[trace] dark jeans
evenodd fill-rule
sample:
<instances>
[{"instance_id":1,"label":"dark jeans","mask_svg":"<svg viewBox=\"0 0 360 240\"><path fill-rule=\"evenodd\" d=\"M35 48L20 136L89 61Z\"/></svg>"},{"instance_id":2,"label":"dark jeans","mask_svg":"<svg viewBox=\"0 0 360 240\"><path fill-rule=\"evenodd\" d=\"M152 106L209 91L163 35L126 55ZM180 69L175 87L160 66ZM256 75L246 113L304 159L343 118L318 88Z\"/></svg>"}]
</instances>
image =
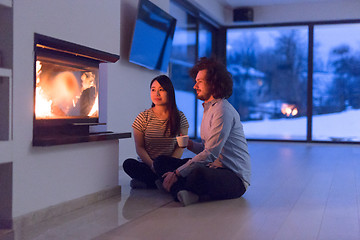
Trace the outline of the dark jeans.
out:
<instances>
[{"instance_id":1,"label":"dark jeans","mask_svg":"<svg viewBox=\"0 0 360 240\"><path fill-rule=\"evenodd\" d=\"M144 163L139 161L135 159L129 158L124 161L123 166L124 171L128 174L131 178L139 180L143 182L147 185L148 188L156 188L155 182L158 178L156 174L152 171L150 167Z\"/></svg>"},{"instance_id":2,"label":"dark jeans","mask_svg":"<svg viewBox=\"0 0 360 240\"><path fill-rule=\"evenodd\" d=\"M177 193L182 190L188 190L204 198L208 198L214 200L229 199L241 197L245 192L246 190L241 179L232 171L226 168L211 168L201 165L196 168L186 177L178 177L178 181L174 183L170 190L170 192L176 201L177 199ZM173 171L188 161L190 159L180 159L164 156L160 156L154 160L154 169L160 178L165 172Z\"/></svg>"}]
</instances>

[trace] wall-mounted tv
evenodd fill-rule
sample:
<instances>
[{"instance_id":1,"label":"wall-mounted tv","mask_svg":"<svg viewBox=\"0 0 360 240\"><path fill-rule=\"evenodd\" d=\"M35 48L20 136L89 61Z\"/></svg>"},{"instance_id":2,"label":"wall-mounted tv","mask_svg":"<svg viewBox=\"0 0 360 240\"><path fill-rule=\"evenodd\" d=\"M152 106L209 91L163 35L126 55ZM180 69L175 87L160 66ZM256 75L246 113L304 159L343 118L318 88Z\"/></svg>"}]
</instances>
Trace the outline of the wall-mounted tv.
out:
<instances>
[{"instance_id":1,"label":"wall-mounted tv","mask_svg":"<svg viewBox=\"0 0 360 240\"><path fill-rule=\"evenodd\" d=\"M129 59L130 62L140 65L152 70L157 70L163 72L167 72L168 64L170 59L172 44L176 23L176 19L148 0L139 0L138 7L138 12L134 30Z\"/></svg>"}]
</instances>

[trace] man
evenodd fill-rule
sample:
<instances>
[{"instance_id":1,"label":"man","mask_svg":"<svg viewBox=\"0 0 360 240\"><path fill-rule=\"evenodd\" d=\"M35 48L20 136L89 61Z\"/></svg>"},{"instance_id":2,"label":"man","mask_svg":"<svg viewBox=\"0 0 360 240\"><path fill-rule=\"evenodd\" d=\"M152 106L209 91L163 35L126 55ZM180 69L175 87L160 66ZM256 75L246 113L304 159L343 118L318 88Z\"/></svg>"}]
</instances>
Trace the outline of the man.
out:
<instances>
[{"instance_id":1,"label":"man","mask_svg":"<svg viewBox=\"0 0 360 240\"><path fill-rule=\"evenodd\" d=\"M251 167L247 144L238 112L233 107L226 99L230 97L232 93L232 78L225 66L214 59L205 58L201 58L190 71L190 75L195 79L194 89L196 90L197 98L203 101L204 112L201 127L201 144L190 140L187 147L191 151L198 154L191 159L179 159L160 156L154 162L154 167L157 174L163 178L163 187L173 195L175 199L179 201L185 206L196 202L202 198L214 200L219 199L228 199L241 197L245 192L250 183Z\"/></svg>"}]
</instances>

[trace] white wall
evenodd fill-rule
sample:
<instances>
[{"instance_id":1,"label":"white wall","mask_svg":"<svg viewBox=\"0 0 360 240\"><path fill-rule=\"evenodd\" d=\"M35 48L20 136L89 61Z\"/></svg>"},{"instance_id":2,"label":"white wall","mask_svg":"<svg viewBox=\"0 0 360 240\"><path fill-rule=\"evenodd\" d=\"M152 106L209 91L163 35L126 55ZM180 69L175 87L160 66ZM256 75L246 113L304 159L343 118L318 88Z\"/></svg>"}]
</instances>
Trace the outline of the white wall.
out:
<instances>
[{"instance_id":1,"label":"white wall","mask_svg":"<svg viewBox=\"0 0 360 240\"><path fill-rule=\"evenodd\" d=\"M106 71L108 88L108 107L107 111L108 129L115 132L132 132L131 125L137 114L150 106L149 87L150 81L156 76L162 73L145 69L128 62L128 57L137 8L138 1L130 0L115 1L111 0L102 1L94 0L14 0L14 54L13 73L14 83L13 90L14 94L13 113L14 137L8 155L12 156L13 166L13 218L35 211L39 210L109 188L117 186L118 182L118 167L126 157L136 157L133 139L121 139L117 141L109 141L73 144L49 147L32 147L33 89L33 65L34 57L33 48L34 32L115 54L120 55L122 59L115 63L101 67ZM154 0L153 2L167 11L169 7L169 0Z\"/></svg>"},{"instance_id":2,"label":"white wall","mask_svg":"<svg viewBox=\"0 0 360 240\"><path fill-rule=\"evenodd\" d=\"M110 130L117 132L132 131L131 125L139 112L143 111L151 106L150 91L150 83L153 78L161 74L167 74L156 71L152 71L140 66L128 62L128 60L131 44L132 36L134 28L138 1L130 0L122 0L120 5L121 9L121 19L120 30L121 34L120 43L121 60L116 63L108 65L108 125ZM120 166L127 157L136 158L136 153L133 138L129 139L120 140L119 155ZM152 0L152 2L164 10L168 12L169 6L169 0Z\"/></svg>"},{"instance_id":3,"label":"white wall","mask_svg":"<svg viewBox=\"0 0 360 240\"><path fill-rule=\"evenodd\" d=\"M232 14L232 10L227 8L224 8L222 5L221 6L217 0L194 0L192 1L191 1L196 7L208 15L214 20L220 24L225 24L225 20L226 20L228 16Z\"/></svg>"},{"instance_id":4,"label":"white wall","mask_svg":"<svg viewBox=\"0 0 360 240\"><path fill-rule=\"evenodd\" d=\"M13 74L13 137L11 153L13 164L13 218L24 214L74 199L109 188L118 186L118 141L110 141L74 144L50 147L32 147L33 90L33 71L34 54L33 50L34 32L87 46L119 55L120 48L119 44L120 38L120 1L107 1L107 5L97 0L64 0L60 1L38 0L14 0L14 51Z\"/></svg>"},{"instance_id":5,"label":"white wall","mask_svg":"<svg viewBox=\"0 0 360 240\"><path fill-rule=\"evenodd\" d=\"M287 4L281 5L277 4L266 6L260 6L254 7L254 22L249 24L275 23L292 22L321 21L328 20L335 20L360 19L360 1L356 0L340 0L335 2L331 1L323 3L321 2L311 3ZM232 20L232 14L227 14L225 21L226 25L235 25L248 24L250 22L234 23Z\"/></svg>"}]
</instances>

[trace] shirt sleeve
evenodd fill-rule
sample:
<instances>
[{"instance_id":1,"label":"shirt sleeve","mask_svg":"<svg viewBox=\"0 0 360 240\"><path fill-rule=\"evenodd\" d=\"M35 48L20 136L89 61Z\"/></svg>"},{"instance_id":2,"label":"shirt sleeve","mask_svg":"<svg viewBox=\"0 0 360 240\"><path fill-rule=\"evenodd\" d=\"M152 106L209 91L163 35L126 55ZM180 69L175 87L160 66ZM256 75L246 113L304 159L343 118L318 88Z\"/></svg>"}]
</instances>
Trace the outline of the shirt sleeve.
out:
<instances>
[{"instance_id":1,"label":"shirt sleeve","mask_svg":"<svg viewBox=\"0 0 360 240\"><path fill-rule=\"evenodd\" d=\"M180 119L180 127L181 129L186 128L186 129L189 128L189 124L185 115L182 111L179 111Z\"/></svg>"},{"instance_id":2,"label":"shirt sleeve","mask_svg":"<svg viewBox=\"0 0 360 240\"><path fill-rule=\"evenodd\" d=\"M145 112L140 112L136 118L135 119L132 125L133 128L141 132L144 132L145 130L146 121L145 120Z\"/></svg>"},{"instance_id":3,"label":"shirt sleeve","mask_svg":"<svg viewBox=\"0 0 360 240\"><path fill-rule=\"evenodd\" d=\"M222 107L219 111L214 111L214 114L210 118L210 122L208 131L210 131L205 135L209 136L204 143L204 149L194 157L185 164L178 168L180 174L184 177L188 175L197 164L192 163L199 163L206 164L214 161L218 158L225 143L229 136L233 123L233 119L230 113Z\"/></svg>"},{"instance_id":4,"label":"shirt sleeve","mask_svg":"<svg viewBox=\"0 0 360 240\"><path fill-rule=\"evenodd\" d=\"M191 149L190 150L196 154L198 154L204 150L204 146L203 144L199 142L194 142L193 140L193 145Z\"/></svg>"}]
</instances>

